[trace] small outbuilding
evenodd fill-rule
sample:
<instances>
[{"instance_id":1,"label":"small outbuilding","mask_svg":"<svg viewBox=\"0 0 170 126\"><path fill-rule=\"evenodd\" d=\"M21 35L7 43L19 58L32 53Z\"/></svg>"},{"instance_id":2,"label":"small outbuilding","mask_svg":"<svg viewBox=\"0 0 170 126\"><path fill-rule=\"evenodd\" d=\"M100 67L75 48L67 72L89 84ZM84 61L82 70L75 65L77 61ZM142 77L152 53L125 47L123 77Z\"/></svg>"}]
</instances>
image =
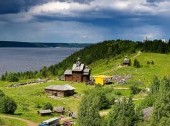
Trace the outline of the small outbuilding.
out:
<instances>
[{"instance_id":1,"label":"small outbuilding","mask_svg":"<svg viewBox=\"0 0 170 126\"><path fill-rule=\"evenodd\" d=\"M75 91L74 93L75 89L75 88L67 84L63 85L51 85L45 88L45 90L46 94L53 95L53 96L62 97L70 96L74 95Z\"/></svg>"},{"instance_id":2,"label":"small outbuilding","mask_svg":"<svg viewBox=\"0 0 170 126\"><path fill-rule=\"evenodd\" d=\"M39 110L38 112L41 116L46 115L51 115L52 111L49 109L45 110Z\"/></svg>"},{"instance_id":3,"label":"small outbuilding","mask_svg":"<svg viewBox=\"0 0 170 126\"><path fill-rule=\"evenodd\" d=\"M101 75L97 75L99 76L93 76L93 77L95 84L103 85L107 84L111 82L111 76Z\"/></svg>"},{"instance_id":4,"label":"small outbuilding","mask_svg":"<svg viewBox=\"0 0 170 126\"><path fill-rule=\"evenodd\" d=\"M126 56L123 61L123 65L128 66L132 65L131 64L131 60Z\"/></svg>"},{"instance_id":5,"label":"small outbuilding","mask_svg":"<svg viewBox=\"0 0 170 126\"><path fill-rule=\"evenodd\" d=\"M63 114L65 113L65 107L63 106L57 106L59 107L55 107L54 106L53 111L58 113Z\"/></svg>"}]
</instances>

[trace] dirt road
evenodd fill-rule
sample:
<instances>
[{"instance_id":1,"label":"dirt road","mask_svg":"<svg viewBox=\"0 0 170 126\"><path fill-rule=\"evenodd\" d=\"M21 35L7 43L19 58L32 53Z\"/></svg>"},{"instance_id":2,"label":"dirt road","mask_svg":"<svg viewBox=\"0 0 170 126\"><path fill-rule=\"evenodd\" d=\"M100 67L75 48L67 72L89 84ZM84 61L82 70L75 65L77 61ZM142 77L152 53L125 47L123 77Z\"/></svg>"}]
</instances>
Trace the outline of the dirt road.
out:
<instances>
[{"instance_id":1,"label":"dirt road","mask_svg":"<svg viewBox=\"0 0 170 126\"><path fill-rule=\"evenodd\" d=\"M5 115L0 115L0 117L12 119L18 120L26 123L27 125L28 126L38 126L38 124L29 120L16 117Z\"/></svg>"}]
</instances>

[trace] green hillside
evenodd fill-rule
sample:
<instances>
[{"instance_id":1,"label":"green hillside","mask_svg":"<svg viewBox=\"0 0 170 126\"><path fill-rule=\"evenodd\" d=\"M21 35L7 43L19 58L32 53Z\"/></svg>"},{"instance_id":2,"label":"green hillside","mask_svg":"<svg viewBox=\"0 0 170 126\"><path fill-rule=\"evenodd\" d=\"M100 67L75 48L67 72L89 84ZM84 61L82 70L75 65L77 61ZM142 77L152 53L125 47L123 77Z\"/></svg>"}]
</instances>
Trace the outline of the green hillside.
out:
<instances>
[{"instance_id":1,"label":"green hillside","mask_svg":"<svg viewBox=\"0 0 170 126\"><path fill-rule=\"evenodd\" d=\"M135 104L135 108L138 108L143 100L149 94L146 90L151 84L155 75L162 79L165 76L170 76L170 64L169 43L164 43L160 41L148 42L144 43L127 41L108 41L96 44L89 47L83 49L71 55L60 63L55 65L50 66L49 68L45 67L38 72L14 73L15 78L19 78L19 82L10 82L6 80L6 77L13 77L7 74L3 76L4 81L0 81L0 89L8 96L15 100L18 106L14 116L31 120L37 123L39 123L44 120L54 117L59 117L60 115L56 113L50 116L40 116L36 111L43 109L43 106L47 103L52 103L53 107L58 106L65 106L66 110L70 110L73 112L78 112L78 107L84 96L92 89L96 90L95 85L87 85L84 83L69 82L61 81L57 78L60 74L63 74L63 71L68 68L76 61L77 57L80 57L82 62L88 65L92 70L92 75L100 75L121 76L119 77L127 76L131 76L125 83L121 84L114 81L112 84L101 87L101 90L106 88L107 94L104 94L104 98L108 97L109 100L113 102L112 100L120 100L126 97L132 96L133 100ZM58 98L49 97L44 91L45 87L52 85L61 85L64 84L70 84L75 88L76 94L73 96L61 98L57 97ZM47 82L30 84L21 86L14 87L10 87L11 84L14 84L36 80L37 77L47 78L50 80ZM121 66L125 56L131 59L131 66ZM136 94L131 94L131 86L135 85L142 90ZM112 108L108 108L99 112L101 116L106 116ZM133 63L136 58L140 62L140 68L133 67ZM109 102L110 107L115 105ZM75 126L78 126L76 122ZM144 105L147 107L149 105ZM68 113L66 113L67 118ZM73 121L77 122L77 120Z\"/></svg>"},{"instance_id":2,"label":"green hillside","mask_svg":"<svg viewBox=\"0 0 170 126\"><path fill-rule=\"evenodd\" d=\"M81 61L87 65L90 65L95 62L102 59L107 61L108 62L110 58L118 59L123 57L126 55L130 55L139 51L153 53L158 53L165 54L170 53L170 42L166 43L162 42L162 40L147 41L143 43L141 42L136 42L128 40L108 40L110 41L106 41L92 45L89 46L80 50L79 51L72 54L61 62L57 64L52 65L48 67L44 67L39 71L33 71L19 72L11 75L16 77L15 80L31 79L40 78L52 77L57 76L61 76L64 72L66 69L71 68L73 63L75 62L78 57L80 57ZM1 80L8 80L8 72L1 77Z\"/></svg>"},{"instance_id":3,"label":"green hillside","mask_svg":"<svg viewBox=\"0 0 170 126\"><path fill-rule=\"evenodd\" d=\"M148 87L154 75L155 75L162 78L165 76L169 76L170 74L170 64L169 66L170 58L170 54L166 54L150 53L139 52L128 56L131 60L132 61L132 65L128 67L119 67L119 63L120 65L122 63L124 58L116 59L112 58L108 60L100 60L96 62L91 64L90 66L92 69L92 74L95 75L101 74L108 75L132 75L132 79L129 81L135 81L143 83L144 85ZM133 67L133 62L135 58L140 62L141 66L142 67L138 68ZM150 62L150 64L146 63L149 61L149 62L153 61L154 62L153 66Z\"/></svg>"}]
</instances>

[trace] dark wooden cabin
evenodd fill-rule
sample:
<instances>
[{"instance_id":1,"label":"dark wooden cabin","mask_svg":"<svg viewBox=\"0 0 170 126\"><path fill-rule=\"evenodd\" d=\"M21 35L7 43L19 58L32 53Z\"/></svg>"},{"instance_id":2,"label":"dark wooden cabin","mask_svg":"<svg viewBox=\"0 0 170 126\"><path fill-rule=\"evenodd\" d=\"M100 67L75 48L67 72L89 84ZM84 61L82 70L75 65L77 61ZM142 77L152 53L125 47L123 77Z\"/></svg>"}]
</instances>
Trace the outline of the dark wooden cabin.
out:
<instances>
[{"instance_id":1,"label":"dark wooden cabin","mask_svg":"<svg viewBox=\"0 0 170 126\"><path fill-rule=\"evenodd\" d=\"M73 65L71 70L67 70L64 72L65 80L66 81L82 82L88 82L90 79L90 69L86 66L80 62L80 58L78 58L76 63L74 64Z\"/></svg>"},{"instance_id":2,"label":"dark wooden cabin","mask_svg":"<svg viewBox=\"0 0 170 126\"><path fill-rule=\"evenodd\" d=\"M47 94L52 95L60 97L64 97L74 95L74 92L75 88L67 84L63 85L51 85L45 88L46 95Z\"/></svg>"}]
</instances>

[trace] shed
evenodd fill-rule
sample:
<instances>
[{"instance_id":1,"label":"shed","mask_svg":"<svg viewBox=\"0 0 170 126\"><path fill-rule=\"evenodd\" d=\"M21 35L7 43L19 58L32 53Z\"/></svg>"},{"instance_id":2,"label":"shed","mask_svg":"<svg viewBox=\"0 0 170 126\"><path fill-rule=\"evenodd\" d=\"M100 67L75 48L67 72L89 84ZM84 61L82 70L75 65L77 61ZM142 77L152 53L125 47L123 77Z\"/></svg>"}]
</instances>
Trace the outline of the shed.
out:
<instances>
[{"instance_id":1,"label":"shed","mask_svg":"<svg viewBox=\"0 0 170 126\"><path fill-rule=\"evenodd\" d=\"M74 92L75 88L67 84L63 85L51 85L45 88L45 92L50 95L59 96L57 97L62 97L74 95Z\"/></svg>"},{"instance_id":2,"label":"shed","mask_svg":"<svg viewBox=\"0 0 170 126\"><path fill-rule=\"evenodd\" d=\"M130 66L131 62L130 58L129 60L127 56L126 55L123 61L123 65Z\"/></svg>"},{"instance_id":3,"label":"shed","mask_svg":"<svg viewBox=\"0 0 170 126\"><path fill-rule=\"evenodd\" d=\"M51 115L52 111L49 109L45 110L39 110L38 112L41 116L46 115Z\"/></svg>"},{"instance_id":4,"label":"shed","mask_svg":"<svg viewBox=\"0 0 170 126\"><path fill-rule=\"evenodd\" d=\"M59 107L54 107L53 111L59 113L64 114L65 110L65 107L63 106L57 106Z\"/></svg>"},{"instance_id":5,"label":"shed","mask_svg":"<svg viewBox=\"0 0 170 126\"><path fill-rule=\"evenodd\" d=\"M111 76L101 75L97 75L99 76L93 76L95 83L95 84L99 84L102 85L107 84L111 82Z\"/></svg>"}]
</instances>

